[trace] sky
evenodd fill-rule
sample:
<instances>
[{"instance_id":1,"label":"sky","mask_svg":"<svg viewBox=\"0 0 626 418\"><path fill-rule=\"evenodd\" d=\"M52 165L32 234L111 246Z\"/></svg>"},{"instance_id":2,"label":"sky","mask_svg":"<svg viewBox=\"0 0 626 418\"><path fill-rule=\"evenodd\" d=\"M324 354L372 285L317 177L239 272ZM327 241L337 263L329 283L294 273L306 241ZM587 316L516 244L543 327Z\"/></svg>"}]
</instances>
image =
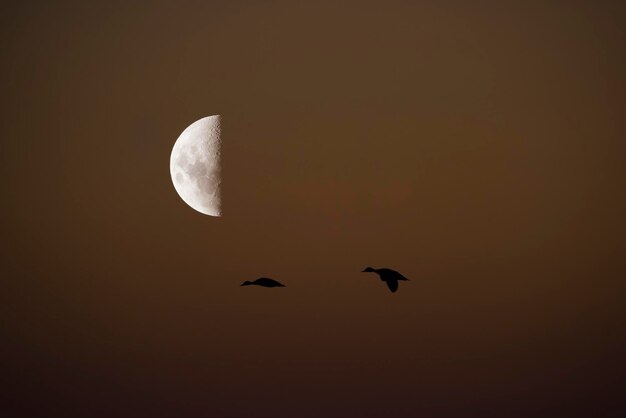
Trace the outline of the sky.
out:
<instances>
[{"instance_id":1,"label":"sky","mask_svg":"<svg viewBox=\"0 0 626 418\"><path fill-rule=\"evenodd\" d=\"M624 2L602 1L343 1L184 1L58 1L4 2L0 7L1 104L0 309L1 404L10 417L512 417L623 416L626 337L626 164L626 43ZM174 191L169 172L169 156L175 140L191 122L216 113L222 115L223 217L208 217L189 208ZM366 266L394 268L409 278L393 295L375 275L361 272ZM286 288L239 287L240 282L265 276L284 282Z\"/></svg>"}]
</instances>

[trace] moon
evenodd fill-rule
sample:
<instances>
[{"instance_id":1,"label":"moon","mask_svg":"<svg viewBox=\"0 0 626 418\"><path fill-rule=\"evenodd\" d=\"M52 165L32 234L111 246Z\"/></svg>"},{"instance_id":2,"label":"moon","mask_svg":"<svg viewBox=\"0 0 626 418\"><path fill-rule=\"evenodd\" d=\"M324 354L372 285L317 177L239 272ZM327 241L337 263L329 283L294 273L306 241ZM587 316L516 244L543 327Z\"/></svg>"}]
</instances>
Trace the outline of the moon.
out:
<instances>
[{"instance_id":1,"label":"moon","mask_svg":"<svg viewBox=\"0 0 626 418\"><path fill-rule=\"evenodd\" d=\"M170 160L170 172L174 188L185 203L197 211L210 216L222 216L221 193L221 115L213 115L199 120L188 126L177 139L172 150Z\"/></svg>"}]
</instances>

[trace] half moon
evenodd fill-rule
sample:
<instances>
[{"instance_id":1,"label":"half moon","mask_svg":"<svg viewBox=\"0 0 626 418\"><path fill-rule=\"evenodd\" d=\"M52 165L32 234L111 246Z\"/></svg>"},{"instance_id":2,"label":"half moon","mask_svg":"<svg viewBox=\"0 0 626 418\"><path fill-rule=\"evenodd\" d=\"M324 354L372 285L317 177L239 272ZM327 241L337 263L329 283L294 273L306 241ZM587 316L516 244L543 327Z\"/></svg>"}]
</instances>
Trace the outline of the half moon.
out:
<instances>
[{"instance_id":1,"label":"half moon","mask_svg":"<svg viewBox=\"0 0 626 418\"><path fill-rule=\"evenodd\" d=\"M197 211L210 216L221 216L221 136L220 114L200 119L187 127L178 138L173 147L170 159L170 173L175 189L184 202Z\"/></svg>"}]
</instances>

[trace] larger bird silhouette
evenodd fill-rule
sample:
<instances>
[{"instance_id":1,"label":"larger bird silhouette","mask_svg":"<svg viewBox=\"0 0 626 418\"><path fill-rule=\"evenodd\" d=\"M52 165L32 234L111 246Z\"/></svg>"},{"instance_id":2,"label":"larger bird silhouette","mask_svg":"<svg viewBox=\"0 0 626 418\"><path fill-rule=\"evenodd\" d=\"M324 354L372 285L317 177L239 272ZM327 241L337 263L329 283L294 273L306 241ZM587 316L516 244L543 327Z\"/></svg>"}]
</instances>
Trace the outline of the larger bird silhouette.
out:
<instances>
[{"instance_id":1,"label":"larger bird silhouette","mask_svg":"<svg viewBox=\"0 0 626 418\"><path fill-rule=\"evenodd\" d=\"M286 287L286 286L279 282L270 278L266 278L262 277L255 280L251 282L252 281L244 281L240 286L256 285L259 286L272 288L273 287Z\"/></svg>"},{"instance_id":2,"label":"larger bird silhouette","mask_svg":"<svg viewBox=\"0 0 626 418\"><path fill-rule=\"evenodd\" d=\"M375 269L371 267L367 267L361 272L372 272L377 273L380 277L381 281L387 282L386 283L391 292L395 292L398 288L398 281L407 281L408 279L398 272L387 268Z\"/></svg>"}]
</instances>

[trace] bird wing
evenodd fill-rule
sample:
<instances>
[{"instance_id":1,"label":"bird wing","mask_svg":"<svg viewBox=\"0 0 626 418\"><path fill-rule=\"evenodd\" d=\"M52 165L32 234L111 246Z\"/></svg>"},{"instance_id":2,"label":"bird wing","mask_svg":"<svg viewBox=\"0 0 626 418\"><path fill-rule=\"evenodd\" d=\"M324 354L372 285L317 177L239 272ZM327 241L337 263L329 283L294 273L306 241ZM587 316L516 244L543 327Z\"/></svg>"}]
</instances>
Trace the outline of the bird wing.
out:
<instances>
[{"instance_id":1,"label":"bird wing","mask_svg":"<svg viewBox=\"0 0 626 418\"><path fill-rule=\"evenodd\" d=\"M268 287L271 286L276 286L277 284L278 283L274 280L269 278L261 277L254 281L254 283L259 285Z\"/></svg>"},{"instance_id":2,"label":"bird wing","mask_svg":"<svg viewBox=\"0 0 626 418\"><path fill-rule=\"evenodd\" d=\"M267 283L267 285L277 287L285 287L283 284L273 279L267 278L265 280Z\"/></svg>"},{"instance_id":3,"label":"bird wing","mask_svg":"<svg viewBox=\"0 0 626 418\"><path fill-rule=\"evenodd\" d=\"M390 280L386 280L386 283L391 292L396 292L396 291L398 288L398 281L389 279Z\"/></svg>"},{"instance_id":4,"label":"bird wing","mask_svg":"<svg viewBox=\"0 0 626 418\"><path fill-rule=\"evenodd\" d=\"M386 268L384 268L379 270L381 277L388 278L396 280L408 280L408 279L398 272L394 270Z\"/></svg>"}]
</instances>

